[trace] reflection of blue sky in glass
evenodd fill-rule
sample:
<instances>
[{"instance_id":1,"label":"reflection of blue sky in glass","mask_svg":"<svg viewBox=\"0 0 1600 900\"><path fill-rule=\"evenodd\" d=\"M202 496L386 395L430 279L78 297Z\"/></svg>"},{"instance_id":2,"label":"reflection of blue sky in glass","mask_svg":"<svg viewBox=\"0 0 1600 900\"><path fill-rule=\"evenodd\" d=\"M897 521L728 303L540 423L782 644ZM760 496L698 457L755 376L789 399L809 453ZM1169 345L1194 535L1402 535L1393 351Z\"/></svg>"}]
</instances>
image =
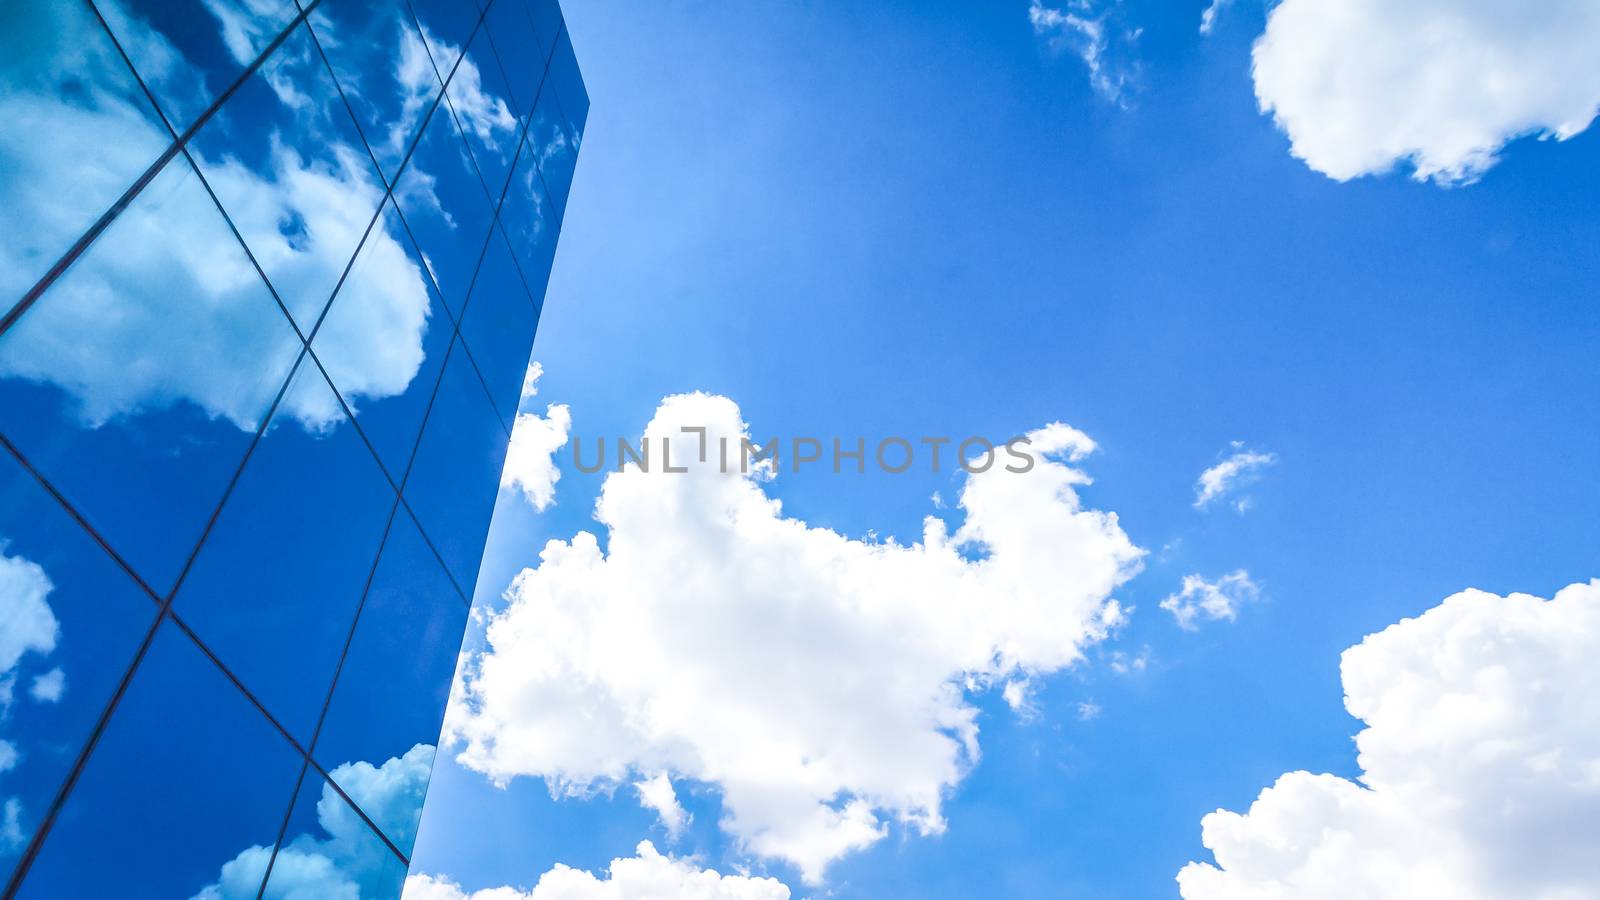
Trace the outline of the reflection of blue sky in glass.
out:
<instances>
[{"instance_id":1,"label":"reflection of blue sky in glass","mask_svg":"<svg viewBox=\"0 0 1600 900\"><path fill-rule=\"evenodd\" d=\"M266 896L395 897L415 830L516 400L561 214L544 199L545 168L572 156L573 138L551 153L523 147L548 67L519 48L556 46L559 18L535 25L554 5L499 0L496 27L468 3L296 3L273 0L30 2L0 12L0 203L15 226L0 248L0 736L0 882L29 860L18 896L254 897L276 853ZM195 821L209 822L204 841L185 836ZM105 867L76 867L92 848Z\"/></svg>"}]
</instances>

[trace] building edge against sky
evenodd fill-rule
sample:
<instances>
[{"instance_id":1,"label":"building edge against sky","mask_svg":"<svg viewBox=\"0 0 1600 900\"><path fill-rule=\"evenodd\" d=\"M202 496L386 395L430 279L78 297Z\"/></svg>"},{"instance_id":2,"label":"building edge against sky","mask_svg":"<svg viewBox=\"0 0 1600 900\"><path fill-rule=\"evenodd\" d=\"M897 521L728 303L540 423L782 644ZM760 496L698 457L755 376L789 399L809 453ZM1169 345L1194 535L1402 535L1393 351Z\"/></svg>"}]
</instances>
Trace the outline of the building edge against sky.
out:
<instances>
[{"instance_id":1,"label":"building edge against sky","mask_svg":"<svg viewBox=\"0 0 1600 900\"><path fill-rule=\"evenodd\" d=\"M358 2L23 0L0 14L0 199L9 214L0 253L0 878L6 897L400 896L589 104L556 0Z\"/></svg>"}]
</instances>

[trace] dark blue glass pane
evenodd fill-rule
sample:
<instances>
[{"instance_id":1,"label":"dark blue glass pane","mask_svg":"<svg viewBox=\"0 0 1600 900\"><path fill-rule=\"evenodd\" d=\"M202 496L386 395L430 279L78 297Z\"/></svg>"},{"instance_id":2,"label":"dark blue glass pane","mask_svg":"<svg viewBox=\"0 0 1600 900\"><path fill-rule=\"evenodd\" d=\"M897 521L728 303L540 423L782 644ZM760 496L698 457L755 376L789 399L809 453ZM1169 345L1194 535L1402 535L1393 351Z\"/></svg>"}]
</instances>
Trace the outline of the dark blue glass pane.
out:
<instances>
[{"instance_id":1,"label":"dark blue glass pane","mask_svg":"<svg viewBox=\"0 0 1600 900\"><path fill-rule=\"evenodd\" d=\"M449 81L446 93L447 103L441 106L441 111L448 111L467 138L473 157L491 196L497 201L503 191L510 165L515 156L522 130L503 76L489 43L487 31L480 29Z\"/></svg>"},{"instance_id":2,"label":"dark blue glass pane","mask_svg":"<svg viewBox=\"0 0 1600 900\"><path fill-rule=\"evenodd\" d=\"M562 14L556 0L497 0L497 2L514 3L521 6L529 19L539 40L540 57L547 57L563 25Z\"/></svg>"},{"instance_id":3,"label":"dark blue glass pane","mask_svg":"<svg viewBox=\"0 0 1600 900\"><path fill-rule=\"evenodd\" d=\"M175 599L173 610L290 733L308 746L324 705L396 498L365 442L341 411L330 387L308 357L303 361L286 396L285 406L326 409L327 420L309 428L285 409L276 415L253 452Z\"/></svg>"},{"instance_id":4,"label":"dark blue glass pane","mask_svg":"<svg viewBox=\"0 0 1600 900\"><path fill-rule=\"evenodd\" d=\"M367 819L377 820L370 812L365 819L321 774L312 769L306 773L262 896L266 900L399 900L406 873L406 864L371 828ZM418 779L415 771L421 768L420 784L425 788L431 748L420 767L417 760L394 760L385 766L349 766L337 771L348 776L350 799L380 811L409 804L409 790ZM248 895L241 895L237 900L256 900L253 884ZM234 900L233 895L225 892L217 900Z\"/></svg>"},{"instance_id":5,"label":"dark blue glass pane","mask_svg":"<svg viewBox=\"0 0 1600 900\"><path fill-rule=\"evenodd\" d=\"M475 580L503 465L509 432L495 412L473 366L458 344L451 352L403 491L423 530L436 547L457 584L470 596Z\"/></svg>"},{"instance_id":6,"label":"dark blue glass pane","mask_svg":"<svg viewBox=\"0 0 1600 900\"><path fill-rule=\"evenodd\" d=\"M409 853L421 810L427 769L415 773L417 791L405 797L388 796L381 805L371 805L360 796L372 772L362 764L407 771L423 756L430 761L437 742L467 618L467 605L408 515L400 513L391 528L332 699L314 756L384 831L402 852Z\"/></svg>"},{"instance_id":7,"label":"dark blue glass pane","mask_svg":"<svg viewBox=\"0 0 1600 900\"><path fill-rule=\"evenodd\" d=\"M404 4L371 0L329 0L317 6L308 18L340 87L354 109L357 121L388 182L395 180L407 152L440 93L441 83L427 48Z\"/></svg>"},{"instance_id":8,"label":"dark blue glass pane","mask_svg":"<svg viewBox=\"0 0 1600 900\"><path fill-rule=\"evenodd\" d=\"M413 157L396 190L396 200L452 315L459 315L489 233L495 204L450 110L442 107L429 121Z\"/></svg>"},{"instance_id":9,"label":"dark blue glass pane","mask_svg":"<svg viewBox=\"0 0 1600 900\"><path fill-rule=\"evenodd\" d=\"M121 3L99 3L98 8L141 77L154 94L176 131L183 132L244 71L296 16L298 11L292 0L219 0L176 2L169 0L127 0Z\"/></svg>"},{"instance_id":10,"label":"dark blue glass pane","mask_svg":"<svg viewBox=\"0 0 1600 900\"><path fill-rule=\"evenodd\" d=\"M19 897L52 900L64 898L115 898L162 900L193 897L228 872L246 868L272 846L286 814L303 759L180 630L169 621L162 625L20 889Z\"/></svg>"},{"instance_id":11,"label":"dark blue glass pane","mask_svg":"<svg viewBox=\"0 0 1600 900\"><path fill-rule=\"evenodd\" d=\"M170 590L304 346L182 156L175 158L62 277L0 339L0 428L160 594ZM289 415L314 423L325 411L290 404Z\"/></svg>"},{"instance_id":12,"label":"dark blue glass pane","mask_svg":"<svg viewBox=\"0 0 1600 900\"><path fill-rule=\"evenodd\" d=\"M519 117L525 118L531 111L544 75L549 46L534 31L527 9L521 0L496 0L486 12L484 28L509 89L512 104Z\"/></svg>"},{"instance_id":13,"label":"dark blue glass pane","mask_svg":"<svg viewBox=\"0 0 1600 900\"><path fill-rule=\"evenodd\" d=\"M524 145L501 214L501 222L511 243L513 254L530 293L541 309L556 248L560 224L559 218L550 203L535 158L534 144L530 141Z\"/></svg>"},{"instance_id":14,"label":"dark blue glass pane","mask_svg":"<svg viewBox=\"0 0 1600 900\"><path fill-rule=\"evenodd\" d=\"M478 26L481 14L477 5L469 0L410 0L409 7L424 38L436 70L443 79L454 68L461 52Z\"/></svg>"},{"instance_id":15,"label":"dark blue glass pane","mask_svg":"<svg viewBox=\"0 0 1600 900\"><path fill-rule=\"evenodd\" d=\"M0 246L0 314L9 311L160 156L171 143L171 137L87 3L8 0L0 9L0 122L0 209L12 224Z\"/></svg>"},{"instance_id":16,"label":"dark blue glass pane","mask_svg":"<svg viewBox=\"0 0 1600 900\"><path fill-rule=\"evenodd\" d=\"M453 325L416 257L403 223L391 204L386 206L385 215L363 246L311 346L397 484L405 475L453 333Z\"/></svg>"},{"instance_id":17,"label":"dark blue glass pane","mask_svg":"<svg viewBox=\"0 0 1600 900\"><path fill-rule=\"evenodd\" d=\"M509 428L515 414L531 351L537 319L536 311L505 236L497 230L491 239L465 311L461 327L462 337L487 386L493 405Z\"/></svg>"},{"instance_id":18,"label":"dark blue glass pane","mask_svg":"<svg viewBox=\"0 0 1600 900\"><path fill-rule=\"evenodd\" d=\"M547 80L545 90L541 92L530 128L528 138L557 215L561 216L570 188L576 159L578 135L568 124L556 98L552 80Z\"/></svg>"},{"instance_id":19,"label":"dark blue glass pane","mask_svg":"<svg viewBox=\"0 0 1600 900\"><path fill-rule=\"evenodd\" d=\"M310 30L303 23L192 139L190 153L303 334L309 335L381 205L385 187L311 38Z\"/></svg>"},{"instance_id":20,"label":"dark blue glass pane","mask_svg":"<svg viewBox=\"0 0 1600 900\"><path fill-rule=\"evenodd\" d=\"M551 59L549 80L553 83L557 97L571 129L580 135L585 125L590 103L568 32L563 28Z\"/></svg>"},{"instance_id":21,"label":"dark blue glass pane","mask_svg":"<svg viewBox=\"0 0 1600 900\"><path fill-rule=\"evenodd\" d=\"M0 448L0 684L6 685L0 704L0 884L6 883L157 615L158 604L130 578L9 453Z\"/></svg>"}]
</instances>

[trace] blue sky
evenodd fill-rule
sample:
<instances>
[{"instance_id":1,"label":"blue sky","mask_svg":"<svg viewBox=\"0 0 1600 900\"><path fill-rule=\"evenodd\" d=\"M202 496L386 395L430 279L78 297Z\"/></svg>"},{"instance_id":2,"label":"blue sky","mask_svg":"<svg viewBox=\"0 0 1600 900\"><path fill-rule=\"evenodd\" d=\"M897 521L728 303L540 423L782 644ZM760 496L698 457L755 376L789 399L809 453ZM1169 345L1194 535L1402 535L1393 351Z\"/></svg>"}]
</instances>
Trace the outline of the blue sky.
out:
<instances>
[{"instance_id":1,"label":"blue sky","mask_svg":"<svg viewBox=\"0 0 1600 900\"><path fill-rule=\"evenodd\" d=\"M623 3L590 0L565 9L593 107L534 354L545 369L531 411L566 404L574 436L638 436L665 396L698 390L732 399L754 434L1012 436L1060 420L1092 436L1099 450L1078 464L1094 481L1077 489L1087 508L1111 511L1144 555L1142 570L1113 593L1133 614L1076 662L1030 680L1031 711L1019 716L995 689L971 692L982 753L942 796L943 833L890 824L883 839L837 857L819 882L727 827L719 784L673 778L692 823L674 839L625 780L555 801L536 770L501 786L441 754L412 867L473 889L532 884L557 863L599 873L641 841L710 869L775 876L799 896L1175 897L1174 875L1190 860L1211 861L1199 824L1214 809L1242 810L1286 771L1360 776L1338 665L1344 649L1467 588L1545 596L1596 575L1600 441L1594 293L1599 137L1549 112L1565 100L1530 96L1525 118L1473 117L1472 96L1396 100L1418 132L1397 138L1379 113L1329 138L1305 99L1252 78L1251 52L1268 19L1260 3L1225 4L1208 36L1198 33L1204 3L1089 5L1106 38L1095 60L1120 89L1092 82L1083 37L1025 3ZM848 536L922 540L923 519L962 488L953 473L836 475L819 466L763 485L787 516ZM549 509L503 490L476 599L488 609L548 540L607 530L592 517L602 479L572 470L568 446ZM1159 606L1192 574L1210 582L1245 569L1260 596L1190 632ZM1200 472L1243 450L1276 458L1230 502L1195 508ZM1562 46L1531 15L1519 49L1541 58L1530 79L1560 71ZM1291 45L1318 28L1285 15L1278 37L1311 66L1328 47ZM1454 78L1461 62L1440 54L1406 58ZM1417 14L1482 26L1441 1ZM1490 136L1462 147L1425 130ZM1370 85L1355 84L1341 100L1374 101ZM1361 64L1394 66L1380 45ZM1258 74L1288 63L1266 53ZM1515 136L1562 131L1563 141Z\"/></svg>"}]
</instances>

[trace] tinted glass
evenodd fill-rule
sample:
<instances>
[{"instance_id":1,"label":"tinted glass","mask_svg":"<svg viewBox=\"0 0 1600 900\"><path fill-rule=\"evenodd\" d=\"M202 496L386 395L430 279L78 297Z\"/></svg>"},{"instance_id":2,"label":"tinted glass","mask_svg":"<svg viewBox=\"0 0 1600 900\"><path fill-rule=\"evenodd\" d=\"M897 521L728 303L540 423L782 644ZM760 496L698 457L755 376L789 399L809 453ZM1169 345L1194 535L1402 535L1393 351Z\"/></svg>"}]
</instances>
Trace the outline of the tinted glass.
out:
<instances>
[{"instance_id":1,"label":"tinted glass","mask_svg":"<svg viewBox=\"0 0 1600 900\"><path fill-rule=\"evenodd\" d=\"M127 575L9 453L0 448L0 884L4 883L39 827L77 757L155 619L158 604Z\"/></svg>"},{"instance_id":2,"label":"tinted glass","mask_svg":"<svg viewBox=\"0 0 1600 900\"><path fill-rule=\"evenodd\" d=\"M491 401L509 429L514 417L527 367L537 319L536 310L505 235L497 229L489 243L462 320L461 335L489 390Z\"/></svg>"},{"instance_id":3,"label":"tinted glass","mask_svg":"<svg viewBox=\"0 0 1600 900\"><path fill-rule=\"evenodd\" d=\"M127 0L96 4L113 34L177 131L183 131L238 79L245 69L295 18L299 11L291 0L189 0L180 3L165 0Z\"/></svg>"},{"instance_id":4,"label":"tinted glass","mask_svg":"<svg viewBox=\"0 0 1600 900\"><path fill-rule=\"evenodd\" d=\"M485 245L496 204L464 136L459 130L457 117L445 108L430 119L411 162L396 188L396 199L404 217L453 316L459 315Z\"/></svg>"},{"instance_id":5,"label":"tinted glass","mask_svg":"<svg viewBox=\"0 0 1600 900\"><path fill-rule=\"evenodd\" d=\"M403 223L391 204L362 248L311 346L397 484L404 477L454 329L414 251Z\"/></svg>"},{"instance_id":6,"label":"tinted glass","mask_svg":"<svg viewBox=\"0 0 1600 900\"><path fill-rule=\"evenodd\" d=\"M169 591L294 365L302 344L183 156L175 157L62 278L0 337L0 428L160 594ZM290 404L289 415L314 422L324 411Z\"/></svg>"},{"instance_id":7,"label":"tinted glass","mask_svg":"<svg viewBox=\"0 0 1600 900\"><path fill-rule=\"evenodd\" d=\"M393 806L410 806L409 793L425 789L428 769L432 759L431 747L425 757L391 761L380 768L357 763L336 768L348 786L348 799L314 769L306 773L272 865L262 897L283 900L334 898L341 900L399 900L406 872L406 863L371 827ZM259 877L248 882L249 894L239 892L239 900L255 900ZM351 800L378 811L376 815L357 811ZM233 900L233 896L225 891L219 900Z\"/></svg>"},{"instance_id":8,"label":"tinted glass","mask_svg":"<svg viewBox=\"0 0 1600 900\"><path fill-rule=\"evenodd\" d=\"M412 143L440 93L441 84L422 36L404 4L355 0L329 0L317 6L308 17L314 33L345 96L355 111L356 120L387 181L393 182Z\"/></svg>"},{"instance_id":9,"label":"tinted glass","mask_svg":"<svg viewBox=\"0 0 1600 900\"><path fill-rule=\"evenodd\" d=\"M451 352L403 491L423 530L439 552L455 582L469 592L475 580L503 463L509 433L497 415L471 362L458 344Z\"/></svg>"},{"instance_id":10,"label":"tinted glass","mask_svg":"<svg viewBox=\"0 0 1600 900\"><path fill-rule=\"evenodd\" d=\"M554 256L560 221L549 201L542 176L538 169L535 142L529 141L524 144L501 213L501 222L510 241L514 257L531 295L536 298L543 298Z\"/></svg>"},{"instance_id":11,"label":"tinted glass","mask_svg":"<svg viewBox=\"0 0 1600 900\"><path fill-rule=\"evenodd\" d=\"M259 441L175 598L173 609L297 740L309 745L397 497L366 444L345 416L323 376L307 357L297 371L285 402ZM309 426L289 411L292 407L325 409L327 417Z\"/></svg>"},{"instance_id":12,"label":"tinted glass","mask_svg":"<svg viewBox=\"0 0 1600 900\"><path fill-rule=\"evenodd\" d=\"M373 223L386 188L305 25L301 23L252 77L241 86L192 139L189 152L303 334L309 335L354 252Z\"/></svg>"},{"instance_id":13,"label":"tinted glass","mask_svg":"<svg viewBox=\"0 0 1600 900\"><path fill-rule=\"evenodd\" d=\"M195 896L247 856L252 848L271 847L284 818L302 759L178 628L168 621L162 626L24 881L20 898L183 898Z\"/></svg>"},{"instance_id":14,"label":"tinted glass","mask_svg":"<svg viewBox=\"0 0 1600 900\"><path fill-rule=\"evenodd\" d=\"M171 137L87 3L11 0L0 5L0 122L0 206L11 224L0 244L0 315L11 309L160 156L169 145Z\"/></svg>"},{"instance_id":15,"label":"tinted glass","mask_svg":"<svg viewBox=\"0 0 1600 900\"><path fill-rule=\"evenodd\" d=\"M474 159L492 198L499 200L521 137L522 127L515 113L510 94L485 30L481 28L448 82L445 109L452 115L467 139Z\"/></svg>"},{"instance_id":16,"label":"tinted glass","mask_svg":"<svg viewBox=\"0 0 1600 900\"><path fill-rule=\"evenodd\" d=\"M432 760L467 617L468 606L409 517L402 513L396 517L369 591L314 754L335 780L377 823L402 852L409 853L426 785L427 768L407 775L417 788L413 793L385 795L381 805L372 806L360 797L374 774L364 764L407 773L420 757Z\"/></svg>"}]
</instances>

